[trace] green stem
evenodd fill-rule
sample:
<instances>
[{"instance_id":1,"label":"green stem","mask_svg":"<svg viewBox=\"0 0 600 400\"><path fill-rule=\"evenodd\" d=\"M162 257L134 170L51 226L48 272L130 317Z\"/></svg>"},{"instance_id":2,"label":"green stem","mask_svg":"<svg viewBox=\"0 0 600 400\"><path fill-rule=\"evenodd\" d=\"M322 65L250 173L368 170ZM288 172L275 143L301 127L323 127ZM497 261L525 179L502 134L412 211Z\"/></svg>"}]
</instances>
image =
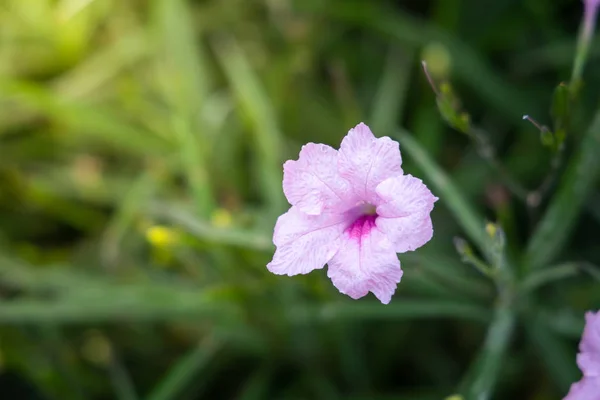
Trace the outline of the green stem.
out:
<instances>
[{"instance_id":1,"label":"green stem","mask_svg":"<svg viewBox=\"0 0 600 400\"><path fill-rule=\"evenodd\" d=\"M112 348L113 353L108 368L108 373L117 398L119 400L138 400L138 396L136 393L135 387L127 370L118 357L118 355L114 354L114 348Z\"/></svg>"},{"instance_id":2,"label":"green stem","mask_svg":"<svg viewBox=\"0 0 600 400\"><path fill-rule=\"evenodd\" d=\"M170 370L166 376L157 386L147 398L147 400L168 400L177 399L180 394L191 381L199 376L199 372L207 366L214 357L219 347L217 344L207 341L203 341L181 358L176 363Z\"/></svg>"},{"instance_id":3,"label":"green stem","mask_svg":"<svg viewBox=\"0 0 600 400\"><path fill-rule=\"evenodd\" d=\"M571 84L577 84L581 77L587 58L592 36L594 31L598 8L597 2L589 1L585 1L583 20L582 21L578 38L576 53L571 78Z\"/></svg>"},{"instance_id":4,"label":"green stem","mask_svg":"<svg viewBox=\"0 0 600 400\"><path fill-rule=\"evenodd\" d=\"M521 289L523 293L531 292L549 283L576 275L579 269L577 264L573 263L569 263L534 272L531 274L522 282Z\"/></svg>"},{"instance_id":5,"label":"green stem","mask_svg":"<svg viewBox=\"0 0 600 400\"><path fill-rule=\"evenodd\" d=\"M516 317L511 307L511 295L508 292L501 294L500 299L495 311L492 323L490 324L485 341L478 357L471 367L463 383L461 392L464 396L465 400L486 400L492 397L493 390L498 378L504 357L507 350L514 331Z\"/></svg>"},{"instance_id":6,"label":"green stem","mask_svg":"<svg viewBox=\"0 0 600 400\"><path fill-rule=\"evenodd\" d=\"M600 125L600 109L596 114L591 126L585 134L578 152L571 160L564 175L557 193L554 197L541 221L529 242L526 253L524 267L529 270L540 268L553 259L561 250L566 243L574 227L576 221L587 198L594 186L600 173Z\"/></svg>"},{"instance_id":7,"label":"green stem","mask_svg":"<svg viewBox=\"0 0 600 400\"><path fill-rule=\"evenodd\" d=\"M479 128L475 127L471 127L468 132L476 146L477 152L483 160L487 162L494 172L496 172L509 190L520 200L525 201L527 196L528 191L521 183L516 180L498 159L495 154L494 149L489 142L486 132Z\"/></svg>"}]
</instances>

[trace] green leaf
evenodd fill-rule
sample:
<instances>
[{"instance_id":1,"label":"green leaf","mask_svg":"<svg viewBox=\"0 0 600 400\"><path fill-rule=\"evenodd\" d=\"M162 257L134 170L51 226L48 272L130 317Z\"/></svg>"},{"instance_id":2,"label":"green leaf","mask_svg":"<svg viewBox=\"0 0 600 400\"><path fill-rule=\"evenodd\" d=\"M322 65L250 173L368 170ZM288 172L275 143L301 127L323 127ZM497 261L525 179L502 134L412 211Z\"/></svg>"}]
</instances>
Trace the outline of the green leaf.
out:
<instances>
[{"instance_id":1,"label":"green leaf","mask_svg":"<svg viewBox=\"0 0 600 400\"><path fill-rule=\"evenodd\" d=\"M222 68L243 113L248 118L250 130L253 134L252 141L257 158L257 169L259 181L269 205L270 212L274 215L278 214L286 208L286 204L281 187L282 177L282 164L280 158L282 146L281 141L281 134L275 111L265 90L244 52L233 38L221 38L213 47Z\"/></svg>"},{"instance_id":2,"label":"green leaf","mask_svg":"<svg viewBox=\"0 0 600 400\"><path fill-rule=\"evenodd\" d=\"M163 85L164 94L166 94L176 109L183 111L184 116L191 117L209 94L212 80L208 72L206 56L202 44L198 39L197 34L198 21L191 18L191 11L186 1L180 0L153 0L151 11L153 33L155 34L156 42L160 45L159 50L163 66L169 74Z\"/></svg>"},{"instance_id":3,"label":"green leaf","mask_svg":"<svg viewBox=\"0 0 600 400\"><path fill-rule=\"evenodd\" d=\"M551 114L554 121L554 131L558 132L565 132L567 129L570 115L569 111L570 97L568 85L561 83L556 88L554 92L552 101ZM564 133L563 134L557 135L558 145L560 145L564 139Z\"/></svg>"},{"instance_id":4,"label":"green leaf","mask_svg":"<svg viewBox=\"0 0 600 400\"><path fill-rule=\"evenodd\" d=\"M542 127L540 131L540 139L542 144L547 147L555 147L559 144L555 141L555 137L553 133L548 129L546 127Z\"/></svg>"},{"instance_id":5,"label":"green leaf","mask_svg":"<svg viewBox=\"0 0 600 400\"><path fill-rule=\"evenodd\" d=\"M100 91L118 79L130 67L134 66L149 55L151 46L147 36L142 30L130 32L119 40L101 47L88 56L72 69L61 75L53 82L52 87L62 95L71 99L83 99Z\"/></svg>"},{"instance_id":6,"label":"green leaf","mask_svg":"<svg viewBox=\"0 0 600 400\"><path fill-rule=\"evenodd\" d=\"M50 302L46 300L17 300L0 305L0 323L30 323L34 322L77 323L103 322L119 320L140 321L158 321L188 319L193 319L211 316L215 317L223 313L228 313L228 306L210 301L194 300L193 295L198 293L189 293L184 296L176 295L175 289L171 294L161 296L165 303L161 304L156 302L148 304L150 296L141 296L134 291L126 293L111 294L111 298L103 304L97 304L106 300L106 293L113 293L112 288L104 288L103 296L97 295L94 301L87 299L77 302L80 296L76 298ZM139 295L139 299L132 298Z\"/></svg>"},{"instance_id":7,"label":"green leaf","mask_svg":"<svg viewBox=\"0 0 600 400\"><path fill-rule=\"evenodd\" d=\"M173 400L178 399L185 388L195 379L203 379L200 376L201 371L206 370L217 354L221 344L209 338L204 340L177 361L146 399L149 400Z\"/></svg>"},{"instance_id":8,"label":"green leaf","mask_svg":"<svg viewBox=\"0 0 600 400\"><path fill-rule=\"evenodd\" d=\"M184 205L157 204L150 207L150 213L156 217L163 218L171 222L176 224L192 235L201 240L210 243L216 243L242 247L259 251L272 251L274 247L271 236L262 231L253 231L234 228L217 228L195 217L193 213L185 210Z\"/></svg>"},{"instance_id":9,"label":"green leaf","mask_svg":"<svg viewBox=\"0 0 600 400\"><path fill-rule=\"evenodd\" d=\"M530 292L552 282L564 279L578 274L579 270L579 266L574 263L568 263L551 267L538 271L533 272L521 283L521 289L525 292Z\"/></svg>"},{"instance_id":10,"label":"green leaf","mask_svg":"<svg viewBox=\"0 0 600 400\"><path fill-rule=\"evenodd\" d=\"M561 183L548 208L528 244L524 264L524 269L533 270L542 267L556 257L567 243L583 206L588 196L593 189L600 172L600 114L600 110L596 115L592 124L584 136L577 154L572 158L562 179Z\"/></svg>"},{"instance_id":11,"label":"green leaf","mask_svg":"<svg viewBox=\"0 0 600 400\"><path fill-rule=\"evenodd\" d=\"M488 329L485 341L481 350L462 383L460 393L464 394L465 400L486 400L491 398L493 394L493 390L501 371L502 363L509 346L515 326L516 318L508 302L501 300L501 302L495 311L493 319Z\"/></svg>"},{"instance_id":12,"label":"green leaf","mask_svg":"<svg viewBox=\"0 0 600 400\"><path fill-rule=\"evenodd\" d=\"M111 219L107 224L101 243L103 261L110 265L115 263L119 258L122 243L124 238L128 233L136 220L141 214L154 191L157 185L155 177L150 173L143 173L136 181L131 183L131 187L123 195L118 204L118 208Z\"/></svg>"},{"instance_id":13,"label":"green leaf","mask_svg":"<svg viewBox=\"0 0 600 400\"><path fill-rule=\"evenodd\" d=\"M537 351L551 376L552 380L558 387L562 393L567 393L571 384L580 378L580 374L577 368L574 350L571 352L565 342L543 323L543 319L536 313L532 313L524 318L526 330L529 341Z\"/></svg>"},{"instance_id":14,"label":"green leaf","mask_svg":"<svg viewBox=\"0 0 600 400\"><path fill-rule=\"evenodd\" d=\"M136 400L139 398L137 394L129 373L128 372L123 364L113 356L109 366L108 366L110 378L117 400Z\"/></svg>"},{"instance_id":15,"label":"green leaf","mask_svg":"<svg viewBox=\"0 0 600 400\"><path fill-rule=\"evenodd\" d=\"M542 309L535 310L541 323L551 329L558 334L574 341L576 340L580 340L585 324L583 317L582 319L583 312L578 313L569 308L553 309L548 310Z\"/></svg>"},{"instance_id":16,"label":"green leaf","mask_svg":"<svg viewBox=\"0 0 600 400\"><path fill-rule=\"evenodd\" d=\"M14 101L19 105L29 110L31 109L51 119L56 123L64 125L71 135L66 137L64 141L77 142L82 137L113 146L121 151L127 151L132 154L139 155L163 155L173 148L170 142L150 132L140 128L128 122L111 108L87 105L74 101L67 101L63 98L41 86L25 82L14 81L10 82L0 80L0 98Z\"/></svg>"},{"instance_id":17,"label":"green leaf","mask_svg":"<svg viewBox=\"0 0 600 400\"><path fill-rule=\"evenodd\" d=\"M489 322L489 312L486 308L469 303L449 300L401 299L401 301L393 302L387 305L376 303L360 302L343 302L312 307L299 306L290 310L288 317L293 320L304 320L309 319L326 320L378 320L447 318L464 319L482 322Z\"/></svg>"},{"instance_id":18,"label":"green leaf","mask_svg":"<svg viewBox=\"0 0 600 400\"><path fill-rule=\"evenodd\" d=\"M108 321L123 319L134 321L159 321L201 317L218 319L238 318L238 306L222 298L222 293L228 288L220 287L191 288L187 285L158 283L122 283L102 275L77 272L70 266L34 268L26 264L0 256L0 276L3 282L9 283L13 287L27 291L31 297L18 297L8 302L0 302L0 323L33 323L52 322L57 324Z\"/></svg>"},{"instance_id":19,"label":"green leaf","mask_svg":"<svg viewBox=\"0 0 600 400\"><path fill-rule=\"evenodd\" d=\"M452 297L460 296L467 299L482 301L490 298L492 293L492 287L489 282L474 274L468 269L453 255L446 256L434 248L431 252L425 251L406 253L402 255L403 268L407 271L405 275L406 279L410 279L410 275L422 274L422 280L426 280L440 286L444 287L446 292L452 293Z\"/></svg>"},{"instance_id":20,"label":"green leaf","mask_svg":"<svg viewBox=\"0 0 600 400\"><path fill-rule=\"evenodd\" d=\"M216 207L215 199L211 187L211 183L209 177L209 173L206 167L207 163L205 144L206 142L199 139L200 132L194 132L193 126L189 121L182 118L172 117L172 128L179 140L179 148L181 152L181 162L187 176L187 181L193 195L194 201L198 215L208 220L211 214Z\"/></svg>"},{"instance_id":21,"label":"green leaf","mask_svg":"<svg viewBox=\"0 0 600 400\"><path fill-rule=\"evenodd\" d=\"M410 63L414 58L412 53L407 55L396 46L393 46L390 50L372 107L370 122L371 127L374 132L392 132L398 121L402 119L403 111L408 89L410 73Z\"/></svg>"},{"instance_id":22,"label":"green leaf","mask_svg":"<svg viewBox=\"0 0 600 400\"><path fill-rule=\"evenodd\" d=\"M262 368L253 374L248 380L244 386L240 394L237 398L239 400L261 400L269 398L269 386L274 372L272 368Z\"/></svg>"},{"instance_id":23,"label":"green leaf","mask_svg":"<svg viewBox=\"0 0 600 400\"><path fill-rule=\"evenodd\" d=\"M347 0L331 2L313 1L301 1L298 6L310 11L317 12L321 15L328 15L347 22L365 26L376 32L381 33L387 40L392 39L402 44L418 48L434 42L443 45L451 55L452 73L468 86L493 108L510 117L515 118L521 117L524 110L531 107L529 102L520 89L499 78L499 74L469 46L447 31L427 22L401 11L398 7L393 8L382 6L380 2L369 2L354 0Z\"/></svg>"},{"instance_id":24,"label":"green leaf","mask_svg":"<svg viewBox=\"0 0 600 400\"><path fill-rule=\"evenodd\" d=\"M457 105L459 101L455 95L450 84L446 82L440 85L440 92L437 97L436 102L439 112L448 125L460 132L465 134L469 134L471 125L469 116L467 113L461 112Z\"/></svg>"},{"instance_id":25,"label":"green leaf","mask_svg":"<svg viewBox=\"0 0 600 400\"><path fill-rule=\"evenodd\" d=\"M160 66L158 83L162 93L170 107L170 128L177 139L182 166L196 206L196 212L202 217L208 219L215 206L215 198L210 180L209 163L209 156L212 143L210 138L216 136L203 111L210 93L212 79L208 71L203 44L197 37L197 21L193 21L190 16L191 12L186 1L178 0L153 0L152 17L157 41L160 45Z\"/></svg>"}]
</instances>

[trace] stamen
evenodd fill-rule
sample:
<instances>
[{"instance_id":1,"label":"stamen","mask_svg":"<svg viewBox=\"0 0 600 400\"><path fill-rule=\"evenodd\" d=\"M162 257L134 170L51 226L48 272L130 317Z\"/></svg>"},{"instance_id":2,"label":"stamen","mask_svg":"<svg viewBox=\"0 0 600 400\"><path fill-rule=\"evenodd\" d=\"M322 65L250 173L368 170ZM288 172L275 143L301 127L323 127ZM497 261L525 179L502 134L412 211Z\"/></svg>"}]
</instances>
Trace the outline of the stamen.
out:
<instances>
[{"instance_id":1,"label":"stamen","mask_svg":"<svg viewBox=\"0 0 600 400\"><path fill-rule=\"evenodd\" d=\"M377 214L376 211L376 207L373 205L369 204L365 204L363 207L363 215L372 216Z\"/></svg>"}]
</instances>

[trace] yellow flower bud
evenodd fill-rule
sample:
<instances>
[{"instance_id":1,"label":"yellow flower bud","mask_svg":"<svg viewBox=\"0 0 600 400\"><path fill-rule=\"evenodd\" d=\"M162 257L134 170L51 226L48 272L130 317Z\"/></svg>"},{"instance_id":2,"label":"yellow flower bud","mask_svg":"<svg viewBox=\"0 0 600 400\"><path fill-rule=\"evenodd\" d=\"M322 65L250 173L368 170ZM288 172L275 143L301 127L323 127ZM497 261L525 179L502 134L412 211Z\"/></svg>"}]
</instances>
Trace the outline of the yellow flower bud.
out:
<instances>
[{"instance_id":1,"label":"yellow flower bud","mask_svg":"<svg viewBox=\"0 0 600 400\"><path fill-rule=\"evenodd\" d=\"M163 248L172 245L177 239L177 234L171 229L167 227L163 226L156 225L149 228L146 232L146 237L149 243L156 247Z\"/></svg>"},{"instance_id":2,"label":"yellow flower bud","mask_svg":"<svg viewBox=\"0 0 600 400\"><path fill-rule=\"evenodd\" d=\"M226 228L232 225L232 218L231 213L227 210L223 208L217 208L212 214L211 218L211 222L214 227L221 228Z\"/></svg>"}]
</instances>

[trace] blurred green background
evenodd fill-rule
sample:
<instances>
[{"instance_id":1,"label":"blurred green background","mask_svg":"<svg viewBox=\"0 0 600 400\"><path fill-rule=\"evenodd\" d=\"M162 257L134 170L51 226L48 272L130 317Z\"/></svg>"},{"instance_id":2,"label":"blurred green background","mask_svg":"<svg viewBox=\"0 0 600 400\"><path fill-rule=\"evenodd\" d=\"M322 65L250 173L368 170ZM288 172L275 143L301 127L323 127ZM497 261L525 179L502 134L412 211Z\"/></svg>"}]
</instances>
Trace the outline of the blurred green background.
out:
<instances>
[{"instance_id":1,"label":"blurred green background","mask_svg":"<svg viewBox=\"0 0 600 400\"><path fill-rule=\"evenodd\" d=\"M459 391L469 399L561 399L579 375L574 359L585 310L600 307L599 269L600 193L597 189L600 125L590 125L598 105L600 82L600 41L593 43L578 95L571 108L564 150L552 176L554 151L541 143L539 130L520 118L525 113L554 130L550 110L556 85L570 80L583 4L578 0L381 0L0 0L0 399L190 399L443 399ZM297 157L301 145L312 140L337 147L347 131L362 120L378 135L400 140L405 170L423 179L440 199L433 213L434 239L418 251L399 255L405 275L390 305L380 305L372 295L356 302L338 293L322 269L301 277L273 276L264 268L274 251L270 238L276 217L288 208L281 187L283 161ZM500 223L507 237L501 268L512 269L508 285L485 276L460 259L473 260L456 252L452 238L462 236L484 253L495 253L483 229L486 220ZM478 130L473 138L446 126L436 107L436 98L420 67L424 58L437 85L447 80ZM538 197L527 196L547 180Z\"/></svg>"}]
</instances>

